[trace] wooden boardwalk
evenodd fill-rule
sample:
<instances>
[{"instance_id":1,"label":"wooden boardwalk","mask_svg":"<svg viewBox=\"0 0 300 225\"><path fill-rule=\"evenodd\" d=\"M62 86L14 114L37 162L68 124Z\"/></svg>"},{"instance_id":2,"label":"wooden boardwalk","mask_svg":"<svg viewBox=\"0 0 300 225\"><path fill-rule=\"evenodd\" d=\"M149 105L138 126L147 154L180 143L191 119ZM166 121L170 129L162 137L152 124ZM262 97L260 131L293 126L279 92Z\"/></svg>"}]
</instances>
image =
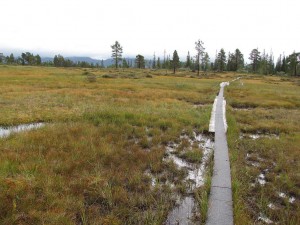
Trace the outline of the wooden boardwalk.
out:
<instances>
[{"instance_id":1,"label":"wooden boardwalk","mask_svg":"<svg viewBox=\"0 0 300 225\"><path fill-rule=\"evenodd\" d=\"M214 169L213 173L211 191L209 199L209 207L208 212L207 225L233 225L233 212L232 195L231 180L230 165L228 153L228 148L226 135L227 125L225 121L225 103L223 95L224 87L230 83L221 83L220 87L221 86L216 105L214 126L215 136L214 165Z\"/></svg>"}]
</instances>

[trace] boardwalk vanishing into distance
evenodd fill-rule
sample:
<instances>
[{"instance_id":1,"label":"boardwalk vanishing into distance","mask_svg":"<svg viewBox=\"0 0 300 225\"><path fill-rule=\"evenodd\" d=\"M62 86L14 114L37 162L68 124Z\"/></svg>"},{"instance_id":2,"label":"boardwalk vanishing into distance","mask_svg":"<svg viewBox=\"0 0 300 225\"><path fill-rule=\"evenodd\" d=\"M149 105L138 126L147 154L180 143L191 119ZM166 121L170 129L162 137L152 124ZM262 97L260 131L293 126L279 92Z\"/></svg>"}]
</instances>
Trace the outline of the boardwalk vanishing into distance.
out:
<instances>
[{"instance_id":1,"label":"boardwalk vanishing into distance","mask_svg":"<svg viewBox=\"0 0 300 225\"><path fill-rule=\"evenodd\" d=\"M213 109L212 119L210 125L210 130L215 133L214 167L212 181L211 191L209 201L209 207L208 212L207 225L233 225L233 212L232 195L231 180L230 165L228 153L228 148L226 134L227 126L225 114L225 108L226 102L223 97L224 87L230 84L228 82L224 82L220 84L220 89L219 94L216 98Z\"/></svg>"}]
</instances>

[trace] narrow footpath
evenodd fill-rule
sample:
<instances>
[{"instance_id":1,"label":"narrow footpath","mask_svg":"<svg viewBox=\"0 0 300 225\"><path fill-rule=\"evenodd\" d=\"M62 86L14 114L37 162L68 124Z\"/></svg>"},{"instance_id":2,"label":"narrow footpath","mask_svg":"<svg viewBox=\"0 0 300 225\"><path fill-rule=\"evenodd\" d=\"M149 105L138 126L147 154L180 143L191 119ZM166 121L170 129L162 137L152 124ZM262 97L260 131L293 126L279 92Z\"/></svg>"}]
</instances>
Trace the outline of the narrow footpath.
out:
<instances>
[{"instance_id":1,"label":"narrow footpath","mask_svg":"<svg viewBox=\"0 0 300 225\"><path fill-rule=\"evenodd\" d=\"M215 139L214 162L214 167L212 181L211 191L209 199L209 205L208 212L207 225L233 225L233 212L232 195L231 180L230 165L228 153L228 148L226 135L227 127L225 113L225 108L226 102L223 97L224 87L230 83L225 82L220 84L220 90L215 102L215 116L212 123L212 132L215 132Z\"/></svg>"}]
</instances>

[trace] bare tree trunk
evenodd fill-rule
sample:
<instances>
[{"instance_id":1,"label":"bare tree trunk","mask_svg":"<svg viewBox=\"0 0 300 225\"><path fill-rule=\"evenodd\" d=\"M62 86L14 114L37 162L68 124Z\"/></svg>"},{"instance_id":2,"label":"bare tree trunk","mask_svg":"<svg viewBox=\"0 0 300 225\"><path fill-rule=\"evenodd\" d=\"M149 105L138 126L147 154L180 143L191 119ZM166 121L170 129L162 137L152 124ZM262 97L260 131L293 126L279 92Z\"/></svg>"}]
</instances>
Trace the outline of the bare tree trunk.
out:
<instances>
[{"instance_id":1,"label":"bare tree trunk","mask_svg":"<svg viewBox=\"0 0 300 225\"><path fill-rule=\"evenodd\" d=\"M200 71L200 56L198 53L197 58L197 74L199 77Z\"/></svg>"}]
</instances>

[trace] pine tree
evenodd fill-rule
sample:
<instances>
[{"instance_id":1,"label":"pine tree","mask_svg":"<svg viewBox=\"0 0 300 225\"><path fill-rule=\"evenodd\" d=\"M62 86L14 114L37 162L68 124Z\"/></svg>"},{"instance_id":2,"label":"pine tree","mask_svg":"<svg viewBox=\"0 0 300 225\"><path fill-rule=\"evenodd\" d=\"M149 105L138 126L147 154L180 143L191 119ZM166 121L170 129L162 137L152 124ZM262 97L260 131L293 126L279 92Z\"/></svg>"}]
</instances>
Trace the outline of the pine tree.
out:
<instances>
[{"instance_id":1,"label":"pine tree","mask_svg":"<svg viewBox=\"0 0 300 225\"><path fill-rule=\"evenodd\" d=\"M173 57L171 62L173 70L174 75L176 71L179 67L180 65L179 57L177 51L175 50L173 54Z\"/></svg>"},{"instance_id":2,"label":"pine tree","mask_svg":"<svg viewBox=\"0 0 300 225\"><path fill-rule=\"evenodd\" d=\"M112 56L111 56L114 60L115 64L115 68L118 68L119 62L120 60L121 62L122 57L123 49L119 42L117 40L114 45L111 46L112 50Z\"/></svg>"},{"instance_id":3,"label":"pine tree","mask_svg":"<svg viewBox=\"0 0 300 225\"><path fill-rule=\"evenodd\" d=\"M135 61L136 67L140 69L145 68L145 63L144 56L143 56L139 54L138 56L137 54Z\"/></svg>"},{"instance_id":4,"label":"pine tree","mask_svg":"<svg viewBox=\"0 0 300 225\"><path fill-rule=\"evenodd\" d=\"M197 73L199 77L200 69L200 63L204 53L205 48L203 46L204 42L199 39L196 43L195 41L195 48L197 52L196 59Z\"/></svg>"},{"instance_id":5,"label":"pine tree","mask_svg":"<svg viewBox=\"0 0 300 225\"><path fill-rule=\"evenodd\" d=\"M102 68L106 67L104 65L104 60L102 58L101 63L101 68Z\"/></svg>"}]
</instances>

